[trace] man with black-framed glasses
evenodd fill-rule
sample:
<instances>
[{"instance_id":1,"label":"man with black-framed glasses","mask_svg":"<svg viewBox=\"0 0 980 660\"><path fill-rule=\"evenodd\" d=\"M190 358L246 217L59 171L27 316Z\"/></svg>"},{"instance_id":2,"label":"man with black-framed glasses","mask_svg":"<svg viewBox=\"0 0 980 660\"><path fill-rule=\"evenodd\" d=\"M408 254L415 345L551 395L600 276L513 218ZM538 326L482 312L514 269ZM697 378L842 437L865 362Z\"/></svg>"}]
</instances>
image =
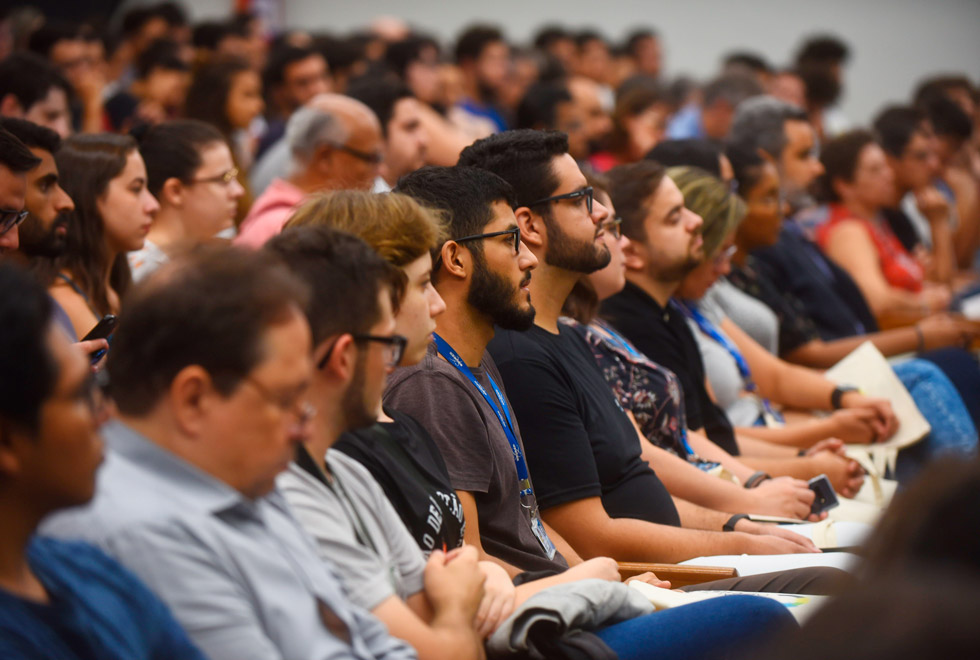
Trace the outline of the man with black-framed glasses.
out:
<instances>
[{"instance_id":1,"label":"man with black-framed glasses","mask_svg":"<svg viewBox=\"0 0 980 660\"><path fill-rule=\"evenodd\" d=\"M381 414L381 395L387 375L397 366L408 340L395 333L394 299L399 295L400 270L387 262L359 238L327 226L291 227L268 242L264 250L276 254L313 291L307 313L313 336L313 359L316 367L309 392L318 412L289 469L278 478L278 485L304 527L315 539L321 558L338 567L353 601L372 612L387 625L392 634L413 644L422 660L440 656L476 660L482 656L481 638L473 622L482 596L483 574L477 569L477 552L472 548L436 551L427 559L371 474L355 459L332 448L343 433L372 426Z\"/></svg>"},{"instance_id":2,"label":"man with black-framed glasses","mask_svg":"<svg viewBox=\"0 0 980 660\"><path fill-rule=\"evenodd\" d=\"M109 358L110 391L120 414L104 428L109 457L100 473L93 502L45 521L45 534L93 541L143 579L170 607L191 638L211 660L254 657L302 660L325 658L407 660L417 656L406 644L391 637L380 622L350 600L335 568L325 564L276 486L276 478L288 465L315 423L333 423L332 415L312 413L308 395L313 377L311 330L305 316L309 290L274 255L224 247L205 247L167 263L130 291ZM362 348L349 343L336 348L333 359L351 368ZM362 302L374 309L382 302L380 287ZM372 343L369 347L384 370L385 354Z\"/></svg>"},{"instance_id":3,"label":"man with black-framed glasses","mask_svg":"<svg viewBox=\"0 0 980 660\"><path fill-rule=\"evenodd\" d=\"M582 557L609 556L637 561L681 561L708 554L771 554L817 552L804 537L759 525L709 506L717 484L695 469L695 475L668 457L649 455L634 423L611 392L585 341L557 322L564 303L579 278L608 264L609 252L596 247L604 225L611 215L597 200L589 213L583 197L572 194L586 189L587 181L568 151L566 136L558 132L514 131L479 140L462 152L459 163L492 171L514 187L518 203L515 214L523 239L539 262L529 290L536 309L534 325L525 331L497 330L487 348L498 369L524 438L528 464L535 476L541 515ZM741 590L826 589L834 577L819 586L808 581L821 570L744 577L724 586ZM678 493L667 492L668 480Z\"/></svg>"},{"instance_id":4,"label":"man with black-framed glasses","mask_svg":"<svg viewBox=\"0 0 980 660\"><path fill-rule=\"evenodd\" d=\"M24 208L26 192L26 173L37 166L40 162L25 145L7 130L0 128L0 255L18 248L19 244L18 227L28 215Z\"/></svg>"}]
</instances>

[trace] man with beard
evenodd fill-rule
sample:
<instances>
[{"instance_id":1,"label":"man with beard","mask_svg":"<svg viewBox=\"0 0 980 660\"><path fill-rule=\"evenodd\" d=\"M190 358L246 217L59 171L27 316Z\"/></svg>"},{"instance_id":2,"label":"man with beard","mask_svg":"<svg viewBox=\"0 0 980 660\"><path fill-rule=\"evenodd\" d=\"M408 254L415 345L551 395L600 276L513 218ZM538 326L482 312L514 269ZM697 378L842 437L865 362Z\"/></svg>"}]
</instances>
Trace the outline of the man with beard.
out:
<instances>
[{"instance_id":1,"label":"man with beard","mask_svg":"<svg viewBox=\"0 0 980 660\"><path fill-rule=\"evenodd\" d=\"M447 309L436 320L437 339L418 366L398 370L391 376L384 397L385 406L411 415L429 432L444 457L451 481L463 506L466 523L464 541L481 549L481 558L496 561L513 577L524 571L563 571L568 565L563 554L556 551L537 514L530 477L515 464L514 452L523 455L519 428L498 424L499 401L483 397L476 384L492 397L501 378L485 349L494 333L494 324L526 330L533 323L534 311L526 288L537 260L519 241L518 229L512 208L515 202L510 186L498 177L478 169L425 167L401 179L397 191L411 196L424 205L446 211L448 238L435 258L432 280ZM454 355L468 371L459 370L449 358ZM529 483L519 491L512 486L523 478Z\"/></svg>"},{"instance_id":2,"label":"man with beard","mask_svg":"<svg viewBox=\"0 0 980 660\"><path fill-rule=\"evenodd\" d=\"M458 166L449 168L425 167L401 179L397 190L446 213L448 237L438 254L432 280L447 308L436 320L435 342L420 365L394 371L384 395L385 407L413 415L439 445L466 516L465 541L516 577L522 570L538 574L520 576L522 580L550 573L560 573L524 585L566 582L588 578L619 581L615 561L599 555L585 562L541 517L518 422L511 410L515 401L504 392L502 377L486 348L495 334L531 330L537 316L530 297L531 272L540 261L521 241L513 188L495 174L472 167ZM667 623L661 618L666 612L635 618L599 631L598 636L624 657L664 656L670 645L661 624L680 635L676 651L696 658L699 646L723 634L717 626L710 626L692 610L690 620ZM591 247L578 251L578 259L594 261L597 250ZM627 637L645 648L626 653L623 644ZM757 624L743 619L742 632L750 635ZM706 588L731 588L733 580L722 580ZM644 579L656 582L656 576L649 574ZM546 465L540 472L548 478Z\"/></svg>"},{"instance_id":3,"label":"man with beard","mask_svg":"<svg viewBox=\"0 0 980 660\"><path fill-rule=\"evenodd\" d=\"M28 214L18 229L20 243L14 257L26 262L38 256L47 259L59 256L65 249L68 227L68 215L74 208L74 202L58 184L59 176L54 156L60 146L61 139L55 131L25 120L7 118L0 120L0 127L8 131L23 143L40 163L26 174L26 190L24 207ZM54 320L74 340L77 336L65 311L52 299Z\"/></svg>"},{"instance_id":4,"label":"man with beard","mask_svg":"<svg viewBox=\"0 0 980 660\"><path fill-rule=\"evenodd\" d=\"M610 556L622 561L680 561L703 555L735 553L762 554L816 552L808 540L782 529L753 523L745 516L712 510L691 502L718 498L717 480L665 452L642 450L637 429L614 397L585 343L571 330L558 324L561 307L580 276L606 266L611 256L600 239L609 210L593 200L592 189L568 152L567 138L561 132L509 131L476 142L461 153L460 165L481 167L499 175L513 186L518 205L514 213L520 237L537 259L537 271L527 285L536 310L532 326L524 330L516 327L499 329L488 345L525 438L528 465L539 479L535 490L542 517L583 557ZM798 577L790 574L745 580L737 588L781 590ZM652 463L685 499L673 498L646 460Z\"/></svg>"},{"instance_id":5,"label":"man with beard","mask_svg":"<svg viewBox=\"0 0 980 660\"><path fill-rule=\"evenodd\" d=\"M603 302L601 313L646 356L675 373L681 382L685 396L685 408L689 429L703 429L714 442L731 454L739 455L733 429L723 410L714 404L706 389L704 368L695 339L688 328L684 314L668 301L685 275L702 262L701 218L684 207L683 197L675 184L665 176L663 166L653 161L642 162L615 168L609 172L609 194L623 220L622 230L629 240L625 289Z\"/></svg>"},{"instance_id":6,"label":"man with beard","mask_svg":"<svg viewBox=\"0 0 980 660\"><path fill-rule=\"evenodd\" d=\"M74 208L74 202L59 185L59 175L54 156L60 146L61 139L55 131L26 120L5 118L0 121L0 125L20 140L41 163L27 173L27 189L25 197L25 208L29 213L19 228L19 252L26 257L56 257L63 252L67 239L68 215Z\"/></svg>"},{"instance_id":7,"label":"man with beard","mask_svg":"<svg viewBox=\"0 0 980 660\"><path fill-rule=\"evenodd\" d=\"M472 548L433 551L428 561L370 473L356 460L332 448L342 433L374 424L378 418L385 378L398 362L407 340L395 333L394 300L400 273L360 239L332 227L307 226L288 229L268 242L265 249L277 255L313 292L306 312L313 336L316 369L311 385L311 398L318 412L289 469L278 478L278 485L301 523L316 541L320 556L338 567L352 600L378 617L393 635L410 643L422 658L479 658L482 644L473 622L483 593L484 577L477 565L477 552Z\"/></svg>"}]
</instances>

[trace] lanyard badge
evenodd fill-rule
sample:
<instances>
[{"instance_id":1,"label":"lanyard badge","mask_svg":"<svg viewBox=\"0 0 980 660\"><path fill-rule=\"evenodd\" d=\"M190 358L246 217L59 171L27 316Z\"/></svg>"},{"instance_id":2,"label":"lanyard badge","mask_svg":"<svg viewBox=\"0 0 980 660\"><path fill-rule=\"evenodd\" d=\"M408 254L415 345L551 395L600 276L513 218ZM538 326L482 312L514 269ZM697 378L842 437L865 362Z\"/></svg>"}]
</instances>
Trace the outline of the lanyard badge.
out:
<instances>
[{"instance_id":1,"label":"lanyard badge","mask_svg":"<svg viewBox=\"0 0 980 660\"><path fill-rule=\"evenodd\" d=\"M526 508L530 509L532 531L551 560L555 557L556 549L543 526L534 497L525 456L512 425L509 408L506 399L493 379L487 373L487 377L494 394L493 398L476 378L470 369L451 346L437 334L433 333L434 342L439 353L461 373L465 376L480 393L494 412L509 442L517 473L519 492L522 504ZM530 504L523 504L528 500Z\"/></svg>"}]
</instances>

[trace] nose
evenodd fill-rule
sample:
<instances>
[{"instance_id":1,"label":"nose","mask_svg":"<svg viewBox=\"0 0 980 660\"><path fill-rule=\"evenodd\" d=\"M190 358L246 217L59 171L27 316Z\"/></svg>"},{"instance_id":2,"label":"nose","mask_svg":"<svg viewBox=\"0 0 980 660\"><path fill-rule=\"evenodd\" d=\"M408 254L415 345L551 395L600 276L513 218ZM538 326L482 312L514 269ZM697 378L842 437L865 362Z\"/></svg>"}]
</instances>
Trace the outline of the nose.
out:
<instances>
[{"instance_id":1,"label":"nose","mask_svg":"<svg viewBox=\"0 0 980 660\"><path fill-rule=\"evenodd\" d=\"M825 169L823 165L820 160L816 158L811 156L811 167L814 174L814 177L822 175L824 173Z\"/></svg>"},{"instance_id":2,"label":"nose","mask_svg":"<svg viewBox=\"0 0 980 660\"><path fill-rule=\"evenodd\" d=\"M59 186L58 187L59 193L56 200L55 208L59 213L66 212L70 212L74 210L75 206L70 196Z\"/></svg>"},{"instance_id":3,"label":"nose","mask_svg":"<svg viewBox=\"0 0 980 660\"><path fill-rule=\"evenodd\" d=\"M430 285L431 291L430 307L429 308L430 318L434 318L446 310L446 304L444 300L435 288Z\"/></svg>"},{"instance_id":4,"label":"nose","mask_svg":"<svg viewBox=\"0 0 980 660\"><path fill-rule=\"evenodd\" d=\"M160 207L158 201L152 194L145 190L145 197L143 210L146 215L155 216Z\"/></svg>"},{"instance_id":5,"label":"nose","mask_svg":"<svg viewBox=\"0 0 980 660\"><path fill-rule=\"evenodd\" d=\"M703 224L703 217L684 207L683 212L687 216L689 231L693 233L700 229Z\"/></svg>"},{"instance_id":6,"label":"nose","mask_svg":"<svg viewBox=\"0 0 980 660\"><path fill-rule=\"evenodd\" d=\"M0 236L0 253L6 250L17 250L19 246L19 228L15 225Z\"/></svg>"},{"instance_id":7,"label":"nose","mask_svg":"<svg viewBox=\"0 0 980 660\"><path fill-rule=\"evenodd\" d=\"M598 225L609 217L609 209L595 199L593 199L592 213L591 217L594 223Z\"/></svg>"},{"instance_id":8,"label":"nose","mask_svg":"<svg viewBox=\"0 0 980 660\"><path fill-rule=\"evenodd\" d=\"M522 240L521 242L518 257L518 261L521 272L523 271L535 268L538 264L538 259Z\"/></svg>"},{"instance_id":9,"label":"nose","mask_svg":"<svg viewBox=\"0 0 980 660\"><path fill-rule=\"evenodd\" d=\"M229 193L231 198L235 200L239 199L243 196L245 191L244 188L241 184L237 179L233 179L229 184Z\"/></svg>"}]
</instances>

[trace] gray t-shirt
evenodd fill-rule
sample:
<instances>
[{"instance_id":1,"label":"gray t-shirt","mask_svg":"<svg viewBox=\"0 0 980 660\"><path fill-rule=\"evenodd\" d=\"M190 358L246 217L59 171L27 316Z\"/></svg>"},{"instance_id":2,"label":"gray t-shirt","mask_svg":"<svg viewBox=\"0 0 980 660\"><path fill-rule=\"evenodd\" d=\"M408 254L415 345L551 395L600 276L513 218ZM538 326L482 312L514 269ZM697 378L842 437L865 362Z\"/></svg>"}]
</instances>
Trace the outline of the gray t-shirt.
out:
<instances>
[{"instance_id":1,"label":"gray t-shirt","mask_svg":"<svg viewBox=\"0 0 980 660\"><path fill-rule=\"evenodd\" d=\"M367 611L349 601L335 567L317 556L316 548L278 491L252 500L119 422L111 422L102 429L108 448L106 460L98 474L96 496L87 505L58 512L44 522L41 533L93 542L136 574L165 601L193 641L212 660L400 660L418 657L407 643L390 636L382 623Z\"/></svg>"},{"instance_id":2,"label":"gray t-shirt","mask_svg":"<svg viewBox=\"0 0 980 660\"><path fill-rule=\"evenodd\" d=\"M753 426L763 412L760 400L755 396L744 392L744 383L736 362L726 348L703 332L693 320L688 319L689 326L697 341L705 368L705 372L718 405L723 408L733 426L739 427ZM726 314L714 300L706 296L697 303L698 310L712 323L721 335L727 337L720 327L721 322L726 318Z\"/></svg>"},{"instance_id":3,"label":"gray t-shirt","mask_svg":"<svg viewBox=\"0 0 980 660\"><path fill-rule=\"evenodd\" d=\"M464 375L437 354L435 346L431 345L420 365L396 370L389 380L384 397L384 405L412 416L429 432L443 454L454 489L471 493L477 504L481 542L486 552L525 571L562 570L568 566L559 552L551 561L532 532L529 512L521 504L516 467L508 439L491 407ZM489 354L485 352L478 368L471 368L475 377L490 393L489 375L505 395L502 380ZM517 420L513 419L515 434L521 443Z\"/></svg>"},{"instance_id":4,"label":"gray t-shirt","mask_svg":"<svg viewBox=\"0 0 980 660\"><path fill-rule=\"evenodd\" d=\"M736 325L770 353L779 355L779 320L775 313L764 303L739 289L725 278L720 278L706 293L700 305L715 306Z\"/></svg>"},{"instance_id":5,"label":"gray t-shirt","mask_svg":"<svg viewBox=\"0 0 980 660\"><path fill-rule=\"evenodd\" d=\"M325 458L334 482L329 487L305 466L294 462L277 478L277 485L299 521L316 542L320 556L338 567L350 600L370 611L394 594L404 600L424 588L425 559L420 549L371 474L357 461L331 448Z\"/></svg>"}]
</instances>

